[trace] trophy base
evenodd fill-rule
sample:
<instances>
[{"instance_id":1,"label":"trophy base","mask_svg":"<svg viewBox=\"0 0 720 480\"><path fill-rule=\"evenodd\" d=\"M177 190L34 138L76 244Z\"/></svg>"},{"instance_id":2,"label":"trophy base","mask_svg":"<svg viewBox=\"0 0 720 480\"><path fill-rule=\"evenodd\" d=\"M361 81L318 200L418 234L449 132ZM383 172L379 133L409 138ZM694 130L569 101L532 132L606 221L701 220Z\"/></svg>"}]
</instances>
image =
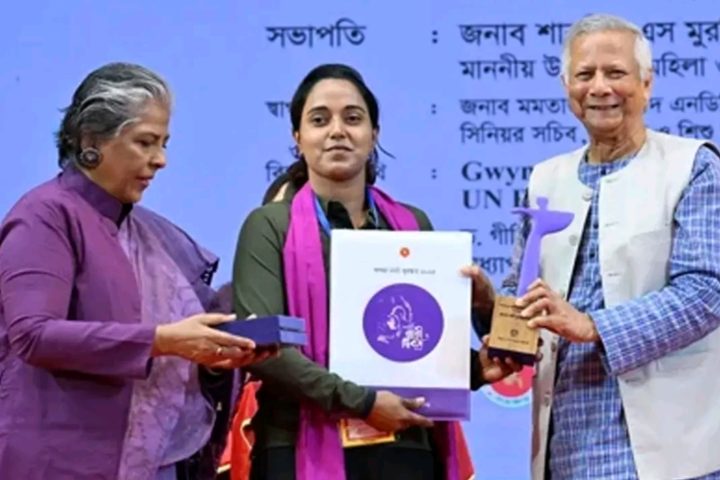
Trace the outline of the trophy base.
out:
<instances>
[{"instance_id":1,"label":"trophy base","mask_svg":"<svg viewBox=\"0 0 720 480\"><path fill-rule=\"evenodd\" d=\"M490 358L497 357L501 359L510 358L523 365L531 365L535 364L539 343L539 331L527 327L527 319L520 315L521 309L515 305L515 297L498 296L495 301L491 329L487 346Z\"/></svg>"},{"instance_id":2,"label":"trophy base","mask_svg":"<svg viewBox=\"0 0 720 480\"><path fill-rule=\"evenodd\" d=\"M533 366L536 362L536 355L528 353L514 351L500 348L488 347L488 354L489 358L498 358L502 360L506 358L510 358L517 363L526 366Z\"/></svg>"}]
</instances>

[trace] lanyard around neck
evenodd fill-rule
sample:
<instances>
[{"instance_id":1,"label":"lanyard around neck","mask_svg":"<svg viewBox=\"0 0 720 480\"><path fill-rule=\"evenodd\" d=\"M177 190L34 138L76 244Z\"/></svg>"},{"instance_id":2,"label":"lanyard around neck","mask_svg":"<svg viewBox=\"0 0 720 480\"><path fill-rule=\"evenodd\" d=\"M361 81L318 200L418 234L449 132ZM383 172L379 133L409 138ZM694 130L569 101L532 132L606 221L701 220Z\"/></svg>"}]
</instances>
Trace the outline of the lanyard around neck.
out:
<instances>
[{"instance_id":1,"label":"lanyard around neck","mask_svg":"<svg viewBox=\"0 0 720 480\"><path fill-rule=\"evenodd\" d=\"M321 227L325 234L329 237L331 232L331 226L326 214L317 195L313 194L316 214ZM377 207L370 189L366 188L366 198L373 218L377 221L378 217Z\"/></svg>"}]
</instances>

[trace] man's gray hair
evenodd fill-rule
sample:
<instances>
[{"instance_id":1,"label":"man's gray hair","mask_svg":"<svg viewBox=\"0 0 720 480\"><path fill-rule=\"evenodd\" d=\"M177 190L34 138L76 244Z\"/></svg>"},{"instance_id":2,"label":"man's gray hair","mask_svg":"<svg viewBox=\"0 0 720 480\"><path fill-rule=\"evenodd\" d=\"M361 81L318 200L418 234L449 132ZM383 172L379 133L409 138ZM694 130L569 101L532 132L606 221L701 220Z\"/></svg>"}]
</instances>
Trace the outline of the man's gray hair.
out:
<instances>
[{"instance_id":1,"label":"man's gray hair","mask_svg":"<svg viewBox=\"0 0 720 480\"><path fill-rule=\"evenodd\" d=\"M580 36L591 33L609 31L627 31L633 33L635 37L634 53L640 71L640 75L643 80L647 79L650 75L653 69L652 54L650 43L642 31L638 26L631 22L619 17L607 14L592 14L581 19L572 25L565 36L562 55L562 74L565 81L569 81L569 71L571 58L570 49L573 41Z\"/></svg>"},{"instance_id":2,"label":"man's gray hair","mask_svg":"<svg viewBox=\"0 0 720 480\"><path fill-rule=\"evenodd\" d=\"M124 127L136 121L149 101L153 100L170 109L172 100L168 85L160 76L142 66L125 63L110 63L99 68L88 75L79 86L73 95L72 102L64 111L64 116L59 130L56 134L56 141L59 165L63 168L76 159L81 150L81 140L89 137L94 142L100 143L118 135Z\"/></svg>"}]
</instances>

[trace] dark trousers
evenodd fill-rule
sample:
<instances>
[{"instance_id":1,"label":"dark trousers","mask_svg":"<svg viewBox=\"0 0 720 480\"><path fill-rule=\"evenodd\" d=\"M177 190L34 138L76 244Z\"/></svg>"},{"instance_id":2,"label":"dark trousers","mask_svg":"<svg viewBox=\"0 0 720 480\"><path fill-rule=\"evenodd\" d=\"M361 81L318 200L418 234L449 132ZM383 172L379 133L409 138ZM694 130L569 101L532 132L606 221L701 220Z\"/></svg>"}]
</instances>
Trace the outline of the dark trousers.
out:
<instances>
[{"instance_id":1,"label":"dark trousers","mask_svg":"<svg viewBox=\"0 0 720 480\"><path fill-rule=\"evenodd\" d=\"M231 370L220 375L212 374L203 368L199 368L200 382L204 392L215 408L216 418L209 442L199 451L187 459L177 463L176 472L177 480L207 480L216 478L215 460L220 457L225 446L227 431L230 424L233 405L231 399L234 375Z\"/></svg>"},{"instance_id":2,"label":"dark trousers","mask_svg":"<svg viewBox=\"0 0 720 480\"><path fill-rule=\"evenodd\" d=\"M444 474L441 463L436 459L433 451L384 445L369 446L344 449L346 480L443 480ZM295 452L294 447L275 447L263 449L255 453L252 461L251 480L295 480Z\"/></svg>"}]
</instances>

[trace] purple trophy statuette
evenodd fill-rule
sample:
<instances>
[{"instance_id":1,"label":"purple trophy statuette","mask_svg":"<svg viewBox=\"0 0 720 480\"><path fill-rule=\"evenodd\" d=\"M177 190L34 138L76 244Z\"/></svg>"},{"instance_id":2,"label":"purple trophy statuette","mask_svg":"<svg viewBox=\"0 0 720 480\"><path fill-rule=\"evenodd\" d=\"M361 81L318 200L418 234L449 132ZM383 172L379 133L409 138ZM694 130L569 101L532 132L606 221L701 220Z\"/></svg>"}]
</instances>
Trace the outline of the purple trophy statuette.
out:
<instances>
[{"instance_id":1,"label":"purple trophy statuette","mask_svg":"<svg viewBox=\"0 0 720 480\"><path fill-rule=\"evenodd\" d=\"M561 231L568 227L574 218L574 214L570 212L548 210L548 199L544 197L537 197L536 201L538 208L515 208L512 213L520 213L530 218L531 228L526 243L522 259L516 295L521 296L526 293L530 285L540 274L540 247L543 236ZM510 356L520 363L531 366L535 361L535 354L522 353L500 348L489 347L488 352L491 357L505 357ZM518 336L517 329L511 329L510 336L514 337Z\"/></svg>"},{"instance_id":2,"label":"purple trophy statuette","mask_svg":"<svg viewBox=\"0 0 720 480\"><path fill-rule=\"evenodd\" d=\"M375 352L387 359L398 362L410 362L425 357L436 347L443 333L443 314L439 304L431 294L417 285L402 283L384 287L372 296L365 309L363 317L363 328L366 339Z\"/></svg>"},{"instance_id":3,"label":"purple trophy statuette","mask_svg":"<svg viewBox=\"0 0 720 480\"><path fill-rule=\"evenodd\" d=\"M531 229L525 247L522 260L519 280L516 294L520 296L526 293L530 284L540 275L540 247L542 238L546 235L559 232L568 227L574 218L574 213L548 210L548 198L539 196L536 200L539 209L523 208L512 209L512 213L520 213L531 218Z\"/></svg>"}]
</instances>

